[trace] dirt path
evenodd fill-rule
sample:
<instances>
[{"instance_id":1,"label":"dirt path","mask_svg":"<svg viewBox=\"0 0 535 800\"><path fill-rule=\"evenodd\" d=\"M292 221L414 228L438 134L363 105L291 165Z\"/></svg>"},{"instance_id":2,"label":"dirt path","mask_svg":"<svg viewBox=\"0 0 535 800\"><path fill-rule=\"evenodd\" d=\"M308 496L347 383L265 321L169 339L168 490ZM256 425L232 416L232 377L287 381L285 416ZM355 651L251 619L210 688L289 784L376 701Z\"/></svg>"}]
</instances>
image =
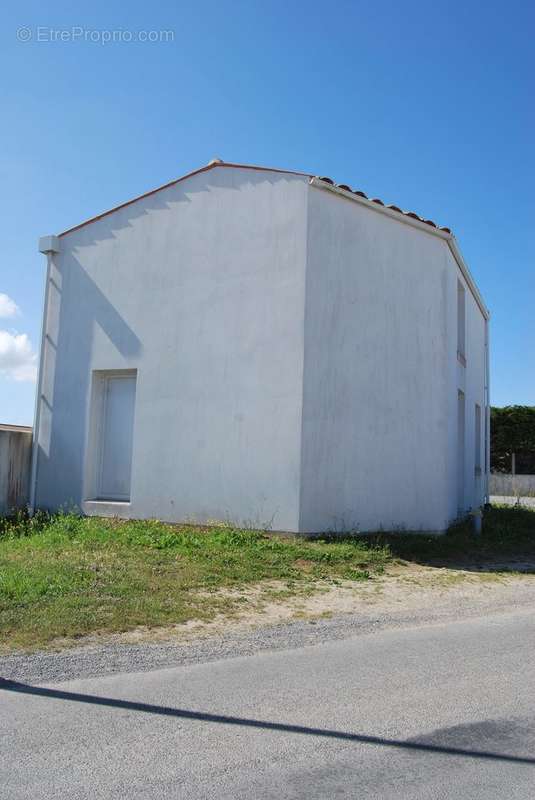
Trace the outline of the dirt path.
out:
<instances>
[{"instance_id":1,"label":"dirt path","mask_svg":"<svg viewBox=\"0 0 535 800\"><path fill-rule=\"evenodd\" d=\"M265 650L279 650L313 645L328 640L367 635L388 628L406 628L523 610L527 613L535 613L535 575L477 571L408 565L399 565L389 569L385 574L361 583L327 582L293 588L289 597L287 585L272 583L227 593L233 599L240 598L239 611L229 616L221 616L208 623L195 622L153 629L140 628L123 634L93 635L80 640L57 640L54 649L27 654L17 653L0 657L0 677L39 683L125 672L145 671L183 664L205 662L246 655ZM530 566L518 564L517 568Z\"/></svg>"},{"instance_id":2,"label":"dirt path","mask_svg":"<svg viewBox=\"0 0 535 800\"><path fill-rule=\"evenodd\" d=\"M520 573L534 565L519 562L515 567L520 572L497 572L468 569L456 569L403 564L392 566L383 574L361 582L334 580L291 585L274 581L237 589L217 589L217 595L228 602L228 613L218 615L209 622L194 620L180 624L154 628L142 627L119 634L98 633L78 639L56 639L46 652L75 651L134 646L190 646L207 639L240 637L255 632L260 638L267 630L305 623L319 625L335 620L335 627L346 624L351 628L386 627L416 620L456 618L460 616L484 614L496 609L510 609L520 604L535 603L535 574ZM0 658L0 667L11 659L39 657L14 654ZM493 568L498 569L504 565L494 564Z\"/></svg>"},{"instance_id":3,"label":"dirt path","mask_svg":"<svg viewBox=\"0 0 535 800\"><path fill-rule=\"evenodd\" d=\"M193 621L178 625L152 629L141 628L128 632L106 637L106 641L117 643L165 642L188 643L202 637L249 631L258 627L279 625L294 621L327 619L340 615L358 615L362 617L383 617L396 612L412 613L423 609L448 610L484 607L513 603L522 596L535 597L535 574L478 571L410 565L392 567L384 574L362 582L339 581L317 582L311 587L303 586L294 588L290 597L285 584L273 582L238 590L218 590L220 596L242 601L241 610L230 615L218 615L211 622ZM87 637L87 643L103 642L103 637ZM519 563L516 569L521 570L531 565Z\"/></svg>"}]
</instances>

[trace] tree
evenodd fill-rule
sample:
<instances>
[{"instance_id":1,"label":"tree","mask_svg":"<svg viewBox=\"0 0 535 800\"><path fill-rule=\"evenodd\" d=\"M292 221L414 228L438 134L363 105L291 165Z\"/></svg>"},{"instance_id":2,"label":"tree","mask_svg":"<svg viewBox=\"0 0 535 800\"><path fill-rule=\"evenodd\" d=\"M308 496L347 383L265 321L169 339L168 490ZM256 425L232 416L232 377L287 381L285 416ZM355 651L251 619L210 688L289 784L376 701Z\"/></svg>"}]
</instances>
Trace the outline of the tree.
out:
<instances>
[{"instance_id":1,"label":"tree","mask_svg":"<svg viewBox=\"0 0 535 800\"><path fill-rule=\"evenodd\" d=\"M516 472L527 474L535 474L535 406L524 406L517 405L502 407L491 407L491 470L502 472L511 472L512 454L516 453Z\"/></svg>"}]
</instances>

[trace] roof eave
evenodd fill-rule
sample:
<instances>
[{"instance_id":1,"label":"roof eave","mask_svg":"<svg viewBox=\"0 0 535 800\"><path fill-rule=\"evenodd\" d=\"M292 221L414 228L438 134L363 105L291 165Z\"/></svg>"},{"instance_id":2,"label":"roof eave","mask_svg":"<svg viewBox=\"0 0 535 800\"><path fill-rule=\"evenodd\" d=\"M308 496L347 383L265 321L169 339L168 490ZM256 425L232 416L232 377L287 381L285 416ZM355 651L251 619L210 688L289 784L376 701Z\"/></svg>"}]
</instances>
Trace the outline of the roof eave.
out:
<instances>
[{"instance_id":1,"label":"roof eave","mask_svg":"<svg viewBox=\"0 0 535 800\"><path fill-rule=\"evenodd\" d=\"M490 320L490 313L474 280L461 252L454 234L450 234L448 238L448 243L450 250L458 265L483 315L486 320Z\"/></svg>"},{"instance_id":2,"label":"roof eave","mask_svg":"<svg viewBox=\"0 0 535 800\"><path fill-rule=\"evenodd\" d=\"M404 213L392 209L356 194L350 191L316 177L310 177L310 184L320 189L330 191L362 205L376 212L394 219L400 223L408 225L429 234L442 239L447 242L451 252L463 275L473 295L475 300L483 315L487 321L490 317L490 312L486 306L474 280L462 255L454 235Z\"/></svg>"}]
</instances>

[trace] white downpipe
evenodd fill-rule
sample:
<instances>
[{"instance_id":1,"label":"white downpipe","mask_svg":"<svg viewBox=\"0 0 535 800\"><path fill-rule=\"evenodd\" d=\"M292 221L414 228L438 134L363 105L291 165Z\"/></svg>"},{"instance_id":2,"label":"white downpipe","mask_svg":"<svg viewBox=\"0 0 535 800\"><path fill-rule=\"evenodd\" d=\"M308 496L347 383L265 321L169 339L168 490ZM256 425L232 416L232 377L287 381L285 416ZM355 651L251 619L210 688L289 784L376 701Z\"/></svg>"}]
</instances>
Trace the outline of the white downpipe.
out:
<instances>
[{"instance_id":1,"label":"white downpipe","mask_svg":"<svg viewBox=\"0 0 535 800\"><path fill-rule=\"evenodd\" d=\"M36 489L37 479L38 457L39 427L40 423L42 391L45 338L47 325L49 289L52 256L48 252L47 259L46 279L44 293L42 322L41 326L40 351L36 394L34 410L34 418L32 444L31 475L30 482L29 514L33 516L35 509Z\"/></svg>"},{"instance_id":2,"label":"white downpipe","mask_svg":"<svg viewBox=\"0 0 535 800\"><path fill-rule=\"evenodd\" d=\"M30 481L29 514L33 515L35 511L36 492L38 472L38 449L42 399L42 391L44 367L46 334L48 328L49 294L51 271L54 253L59 252L59 238L53 235L42 237L39 241L39 251L47 256L47 264L43 303L43 309L41 329L39 362L35 403L32 442L32 451Z\"/></svg>"}]
</instances>

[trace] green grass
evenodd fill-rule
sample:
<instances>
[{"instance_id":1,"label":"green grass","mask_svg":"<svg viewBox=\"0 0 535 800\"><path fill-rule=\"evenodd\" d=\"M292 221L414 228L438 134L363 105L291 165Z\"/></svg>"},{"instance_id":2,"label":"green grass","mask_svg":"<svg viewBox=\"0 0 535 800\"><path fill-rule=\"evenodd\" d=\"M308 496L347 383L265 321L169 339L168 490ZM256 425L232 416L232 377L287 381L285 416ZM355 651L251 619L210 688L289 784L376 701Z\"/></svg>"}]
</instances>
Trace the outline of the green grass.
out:
<instances>
[{"instance_id":1,"label":"green grass","mask_svg":"<svg viewBox=\"0 0 535 800\"><path fill-rule=\"evenodd\" d=\"M378 534L371 537L371 543L377 546L386 547L393 556L421 564L455 566L466 568L480 564L491 566L493 561L505 565L509 562L513 566L518 561L532 561L535 569L535 509L521 506L492 506L484 514L482 535L478 536L474 534L471 522L467 521L452 526L445 536L432 536L405 533L397 534Z\"/></svg>"},{"instance_id":2,"label":"green grass","mask_svg":"<svg viewBox=\"0 0 535 800\"><path fill-rule=\"evenodd\" d=\"M76 637L96 631L117 632L143 626L158 626L195 619L208 620L219 611L231 613L240 607L240 598L215 591L224 587L236 589L269 580L285 580L290 594L318 579L340 578L361 581L384 566L391 557L385 548L354 539L336 542L316 541L271 536L259 531L219 527L205 528L166 525L156 521L121 522L66 514L47 518L44 514L31 520L21 517L0 522L0 648L29 648L45 645L58 637Z\"/></svg>"},{"instance_id":3,"label":"green grass","mask_svg":"<svg viewBox=\"0 0 535 800\"><path fill-rule=\"evenodd\" d=\"M239 590L268 581L283 581L278 594L287 596L310 590L319 579L367 581L395 559L438 565L464 566L496 559L535 558L535 511L513 508L496 508L486 512L482 537L474 537L468 524L454 527L443 538L411 534L333 537L311 540L278 537L261 531L222 527L171 526L155 521L120 521L61 514L51 517L41 513L30 519L22 515L14 519L0 519L0 650L30 649L47 645L59 638L76 638L94 632L121 632L140 626L160 626L192 620L211 620L217 612L233 614L245 605L237 590L231 594L216 591L223 588Z\"/></svg>"}]
</instances>

